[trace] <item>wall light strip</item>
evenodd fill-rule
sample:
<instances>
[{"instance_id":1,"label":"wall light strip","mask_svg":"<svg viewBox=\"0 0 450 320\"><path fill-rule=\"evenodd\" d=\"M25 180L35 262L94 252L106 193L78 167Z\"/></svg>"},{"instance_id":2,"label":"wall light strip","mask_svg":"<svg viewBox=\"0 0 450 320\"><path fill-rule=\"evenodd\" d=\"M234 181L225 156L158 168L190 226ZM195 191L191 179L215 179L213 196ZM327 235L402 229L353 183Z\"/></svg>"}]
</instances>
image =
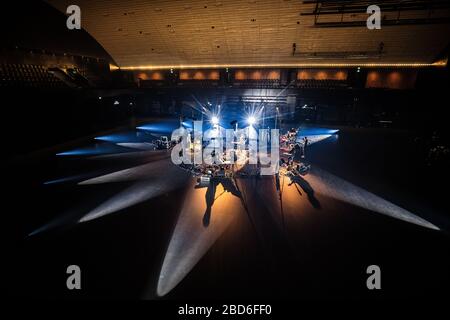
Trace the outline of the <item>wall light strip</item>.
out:
<instances>
[{"instance_id":1,"label":"wall light strip","mask_svg":"<svg viewBox=\"0 0 450 320\"><path fill-rule=\"evenodd\" d=\"M131 66L115 67L122 70L155 70L178 69L211 69L234 68L324 68L347 67L378 68L392 67L397 68L412 68L435 67L445 67L447 64L447 59L432 63L423 63L419 62L409 63L299 63L277 64L220 64L176 65L153 65Z\"/></svg>"}]
</instances>

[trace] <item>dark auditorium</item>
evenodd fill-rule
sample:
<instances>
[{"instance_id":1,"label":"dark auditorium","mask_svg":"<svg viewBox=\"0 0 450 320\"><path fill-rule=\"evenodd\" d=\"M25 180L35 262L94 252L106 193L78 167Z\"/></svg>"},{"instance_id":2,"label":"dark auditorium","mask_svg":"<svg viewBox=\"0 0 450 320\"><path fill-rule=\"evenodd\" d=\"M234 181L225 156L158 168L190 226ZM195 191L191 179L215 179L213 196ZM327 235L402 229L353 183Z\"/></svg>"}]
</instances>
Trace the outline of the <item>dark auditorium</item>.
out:
<instances>
[{"instance_id":1,"label":"dark auditorium","mask_svg":"<svg viewBox=\"0 0 450 320\"><path fill-rule=\"evenodd\" d=\"M298 314L307 301L388 301L404 299L423 301L450 298L450 204L447 184L450 178L449 74L450 32L450 1L444 0L97 0L19 0L2 2L0 53L0 88L2 112L3 178L3 220L2 289L9 299L70 301L91 300L145 300L145 307L163 312L164 318L195 319L213 318L272 319L285 312Z\"/></svg>"}]
</instances>

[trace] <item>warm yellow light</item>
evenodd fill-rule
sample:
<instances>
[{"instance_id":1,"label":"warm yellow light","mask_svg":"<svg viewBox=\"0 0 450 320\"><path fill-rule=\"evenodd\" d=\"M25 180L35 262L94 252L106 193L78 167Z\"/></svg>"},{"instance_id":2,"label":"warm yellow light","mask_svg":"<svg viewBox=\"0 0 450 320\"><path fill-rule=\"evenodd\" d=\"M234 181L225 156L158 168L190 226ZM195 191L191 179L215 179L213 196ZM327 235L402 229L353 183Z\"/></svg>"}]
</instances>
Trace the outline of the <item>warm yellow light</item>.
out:
<instances>
[{"instance_id":1,"label":"warm yellow light","mask_svg":"<svg viewBox=\"0 0 450 320\"><path fill-rule=\"evenodd\" d=\"M447 60L443 60L432 63L415 62L411 63L407 62L403 63L290 63L268 64L206 64L184 65L152 65L130 66L124 66L119 69L125 70L154 70L177 69L199 69L232 68L268 68L272 67L283 68L324 68L347 67L379 68L382 67L407 68L436 67L445 67L447 64Z\"/></svg>"},{"instance_id":2,"label":"warm yellow light","mask_svg":"<svg viewBox=\"0 0 450 320\"><path fill-rule=\"evenodd\" d=\"M112 71L120 69L119 67L111 64L109 64L110 71Z\"/></svg>"}]
</instances>

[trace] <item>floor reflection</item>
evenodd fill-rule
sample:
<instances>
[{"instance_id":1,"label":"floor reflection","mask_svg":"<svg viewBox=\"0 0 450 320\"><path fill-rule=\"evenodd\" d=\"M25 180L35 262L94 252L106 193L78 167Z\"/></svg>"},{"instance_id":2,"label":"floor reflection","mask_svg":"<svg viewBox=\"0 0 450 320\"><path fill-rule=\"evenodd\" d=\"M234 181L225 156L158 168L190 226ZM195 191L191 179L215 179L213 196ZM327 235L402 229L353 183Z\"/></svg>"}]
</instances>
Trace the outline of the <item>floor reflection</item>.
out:
<instances>
[{"instance_id":1,"label":"floor reflection","mask_svg":"<svg viewBox=\"0 0 450 320\"><path fill-rule=\"evenodd\" d=\"M195 178L192 178L180 210L181 210L169 243L158 280L157 291L158 296L163 296L173 289L190 271L216 241L224 232L236 217L245 213L245 210L239 197L240 193L234 184L228 183L223 180L216 181L205 188L195 187L196 183Z\"/></svg>"}]
</instances>

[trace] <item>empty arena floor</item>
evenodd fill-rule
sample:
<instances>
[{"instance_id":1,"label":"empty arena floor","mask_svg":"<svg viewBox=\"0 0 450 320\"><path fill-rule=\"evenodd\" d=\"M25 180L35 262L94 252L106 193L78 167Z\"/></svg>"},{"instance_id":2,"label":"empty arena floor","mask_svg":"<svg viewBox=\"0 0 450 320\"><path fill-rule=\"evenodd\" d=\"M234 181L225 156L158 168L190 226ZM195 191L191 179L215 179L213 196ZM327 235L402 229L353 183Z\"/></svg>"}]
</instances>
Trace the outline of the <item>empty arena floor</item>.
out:
<instances>
[{"instance_id":1,"label":"empty arena floor","mask_svg":"<svg viewBox=\"0 0 450 320\"><path fill-rule=\"evenodd\" d=\"M276 189L275 177L235 179L235 191L220 182L215 190L195 187L195 179L190 177L165 190L172 177L168 171L158 183L163 191L142 201L91 221L77 223L82 216L118 195L135 195L141 188L154 188L153 184L135 186L133 180L104 184L78 185L80 181L91 178L88 173L107 173L156 162L165 158L164 152L140 153L132 157L126 154L88 160L77 157L59 157L49 154L33 166L16 167L7 174L7 180L19 196L7 200L15 203L14 212L22 212L23 216L7 217L8 223L19 227L24 232L14 238L18 248L7 253L15 263L10 265L8 281L15 283L16 294L55 297L140 297L151 299L261 297L275 298L412 297L432 295L450 285L448 252L450 248L447 217L441 215L446 205L438 193L419 188L426 185L426 175L411 175L410 167L415 163L402 166L408 156L406 138L402 133L369 131L349 129L340 131L340 135L311 146L307 157L313 169L301 182L292 184L287 177L280 176L280 190ZM338 196L318 178L323 174L347 181L349 185L374 194L411 212L436 226L438 230L399 220ZM65 291L65 273L56 271L75 261L82 269L86 279L82 292L76 293ZM374 263L382 270L381 291L373 292L366 289L366 268ZM393 159L390 163L381 163L380 158ZM380 139L380 134L389 135L389 139ZM66 180L59 180L55 177L73 177Z\"/></svg>"}]
</instances>

